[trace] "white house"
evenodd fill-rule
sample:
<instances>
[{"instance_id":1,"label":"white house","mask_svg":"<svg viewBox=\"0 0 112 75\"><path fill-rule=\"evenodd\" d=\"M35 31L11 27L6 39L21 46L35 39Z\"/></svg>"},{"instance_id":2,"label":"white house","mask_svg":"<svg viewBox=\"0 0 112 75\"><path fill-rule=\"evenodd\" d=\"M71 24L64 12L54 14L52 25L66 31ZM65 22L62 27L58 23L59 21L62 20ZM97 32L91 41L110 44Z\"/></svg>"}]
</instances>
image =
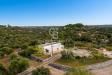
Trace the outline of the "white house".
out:
<instances>
[{"instance_id":1,"label":"white house","mask_svg":"<svg viewBox=\"0 0 112 75\"><path fill-rule=\"evenodd\" d=\"M43 44L44 54L51 55L57 53L58 53L64 50L64 45L60 44L62 43L52 42L54 43L47 43Z\"/></svg>"}]
</instances>

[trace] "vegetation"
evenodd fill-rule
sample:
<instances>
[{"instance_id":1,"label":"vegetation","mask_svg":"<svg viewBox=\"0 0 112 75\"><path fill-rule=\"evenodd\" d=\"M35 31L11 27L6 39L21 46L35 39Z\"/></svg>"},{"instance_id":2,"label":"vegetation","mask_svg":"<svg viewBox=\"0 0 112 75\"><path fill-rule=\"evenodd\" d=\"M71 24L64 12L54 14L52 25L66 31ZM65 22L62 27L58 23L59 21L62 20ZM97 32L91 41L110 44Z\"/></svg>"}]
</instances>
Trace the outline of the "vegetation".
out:
<instances>
[{"instance_id":1,"label":"vegetation","mask_svg":"<svg viewBox=\"0 0 112 75\"><path fill-rule=\"evenodd\" d=\"M100 26L102 27L98 26L99 27L95 26L84 26L83 24L79 23L76 24L69 24L64 26L56 27L57 29L58 27L59 33L59 41L60 39L63 44L64 44L66 48L74 47L74 45L76 46L81 45L81 46L85 47L85 43L88 43L92 45L92 47L94 47L98 48L98 46L101 47L108 48L105 46L112 46L112 27L104 26L106 27ZM1 25L0 28L0 37L1 35L0 40L1 40L0 43L0 55L3 55L4 52L1 52L1 48L6 47L15 49L13 48L16 48L26 49L30 46L33 46L41 44L47 42L45 41L50 42L51 38L49 34L49 29L52 27L19 27L5 26ZM88 46L89 48L91 47L89 46ZM79 43L80 41L80 44Z\"/></svg>"},{"instance_id":2,"label":"vegetation","mask_svg":"<svg viewBox=\"0 0 112 75\"><path fill-rule=\"evenodd\" d=\"M64 51L61 53L62 55L61 59L60 59L55 62L61 64L69 66L76 68L74 67L78 66L76 67L82 66L89 65L102 62L109 60L111 58L106 57L101 53L100 53L96 50L92 50L91 53L92 54L88 57L84 57L76 56L70 51Z\"/></svg>"},{"instance_id":3,"label":"vegetation","mask_svg":"<svg viewBox=\"0 0 112 75\"><path fill-rule=\"evenodd\" d=\"M66 49L67 48L73 48L75 45L73 40L71 39L65 39L63 42L63 43Z\"/></svg>"},{"instance_id":4,"label":"vegetation","mask_svg":"<svg viewBox=\"0 0 112 75\"><path fill-rule=\"evenodd\" d=\"M2 64L0 62L0 75L6 75L6 70Z\"/></svg>"},{"instance_id":5,"label":"vegetation","mask_svg":"<svg viewBox=\"0 0 112 75\"><path fill-rule=\"evenodd\" d=\"M109 60L109 58L104 57L106 58L97 58L99 59L93 58L86 58L82 57L84 58L80 58L73 60L66 60L60 59L56 61L56 63L66 65L72 67L76 68L74 67L76 67L88 65L94 64L102 62Z\"/></svg>"},{"instance_id":6,"label":"vegetation","mask_svg":"<svg viewBox=\"0 0 112 75\"><path fill-rule=\"evenodd\" d=\"M51 37L49 34L49 29L53 26L49 27L19 27L13 26L13 27L9 25L0 25L0 59L4 59L4 57L8 56L11 54L10 58L11 62L9 67L9 71L12 73L9 75L21 72L27 68L28 66L28 64L26 60L22 58L18 58L14 55L10 53L19 52L21 53L19 53L21 56L28 57L32 54L34 54L38 56L43 56L42 46L41 48L39 45L45 43L45 42L49 42L51 41ZM61 62L64 61L63 63L64 63L68 64L72 66L73 63L77 62L81 65L86 64L90 64L99 62L103 61L108 60L107 58L103 57L103 55L98 53L98 52L93 50L92 54L93 56L93 58L86 58L80 59L79 57L77 60L75 56L74 58L72 51L71 53L70 48L72 48L75 46L79 48L83 48L90 49L90 50L93 48L106 48L106 49L111 51L112 49L112 26L86 26L80 23L76 23L78 24L70 24L63 26L55 26L55 28L58 28L59 35L58 41L59 40L66 46L64 47L68 49L68 51L63 51L62 53L62 57ZM0 70L1 72L0 73L5 72L2 70ZM20 51L15 51L18 49L20 49ZM58 40L53 40L53 41L57 41ZM70 64L71 62L72 64Z\"/></svg>"},{"instance_id":7,"label":"vegetation","mask_svg":"<svg viewBox=\"0 0 112 75\"><path fill-rule=\"evenodd\" d=\"M102 59L107 57L103 56L105 55L101 53L96 50L92 50L91 53L92 57L97 60L98 59Z\"/></svg>"},{"instance_id":8,"label":"vegetation","mask_svg":"<svg viewBox=\"0 0 112 75\"><path fill-rule=\"evenodd\" d=\"M112 46L105 46L105 47L107 50L112 51Z\"/></svg>"},{"instance_id":9,"label":"vegetation","mask_svg":"<svg viewBox=\"0 0 112 75\"><path fill-rule=\"evenodd\" d=\"M41 68L38 68L32 72L32 75L51 75L50 72L50 70L49 69L44 67L39 67Z\"/></svg>"},{"instance_id":10,"label":"vegetation","mask_svg":"<svg viewBox=\"0 0 112 75\"><path fill-rule=\"evenodd\" d=\"M8 55L12 53L13 52L12 48L6 47L2 47L0 50L0 58L5 57L3 56Z\"/></svg>"},{"instance_id":11,"label":"vegetation","mask_svg":"<svg viewBox=\"0 0 112 75\"><path fill-rule=\"evenodd\" d=\"M30 57L32 53L33 55L33 53L37 51L32 47L28 47L27 49L23 50L20 52L18 53L21 55L25 57Z\"/></svg>"},{"instance_id":12,"label":"vegetation","mask_svg":"<svg viewBox=\"0 0 112 75\"><path fill-rule=\"evenodd\" d=\"M65 75L93 75L91 73L83 68L72 68L74 69L70 69Z\"/></svg>"},{"instance_id":13,"label":"vegetation","mask_svg":"<svg viewBox=\"0 0 112 75\"><path fill-rule=\"evenodd\" d=\"M43 55L44 57L44 53L43 48L41 45L37 45L39 46L35 46L36 53L35 51L34 55L42 57Z\"/></svg>"},{"instance_id":14,"label":"vegetation","mask_svg":"<svg viewBox=\"0 0 112 75\"><path fill-rule=\"evenodd\" d=\"M74 60L75 58L73 53L71 52L73 51L67 51L65 50L61 52L62 57L61 58L61 59L66 60Z\"/></svg>"},{"instance_id":15,"label":"vegetation","mask_svg":"<svg viewBox=\"0 0 112 75\"><path fill-rule=\"evenodd\" d=\"M14 75L23 71L27 69L29 65L27 60L24 59L24 58L16 57L18 58L13 58L11 61L10 65L9 66L9 73L10 75Z\"/></svg>"}]
</instances>

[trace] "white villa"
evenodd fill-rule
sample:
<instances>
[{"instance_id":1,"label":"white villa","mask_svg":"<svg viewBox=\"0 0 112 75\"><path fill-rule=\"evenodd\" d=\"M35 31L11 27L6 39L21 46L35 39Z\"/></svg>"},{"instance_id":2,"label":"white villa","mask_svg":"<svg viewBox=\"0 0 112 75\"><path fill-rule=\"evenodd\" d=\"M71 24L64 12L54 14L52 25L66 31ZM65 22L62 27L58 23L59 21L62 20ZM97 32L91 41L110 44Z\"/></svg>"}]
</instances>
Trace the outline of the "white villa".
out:
<instances>
[{"instance_id":1,"label":"white villa","mask_svg":"<svg viewBox=\"0 0 112 75\"><path fill-rule=\"evenodd\" d=\"M52 42L54 43L46 43L41 45L43 45L44 53L45 54L53 56L51 55L57 53L58 53L64 50L64 45L60 44L62 43Z\"/></svg>"}]
</instances>

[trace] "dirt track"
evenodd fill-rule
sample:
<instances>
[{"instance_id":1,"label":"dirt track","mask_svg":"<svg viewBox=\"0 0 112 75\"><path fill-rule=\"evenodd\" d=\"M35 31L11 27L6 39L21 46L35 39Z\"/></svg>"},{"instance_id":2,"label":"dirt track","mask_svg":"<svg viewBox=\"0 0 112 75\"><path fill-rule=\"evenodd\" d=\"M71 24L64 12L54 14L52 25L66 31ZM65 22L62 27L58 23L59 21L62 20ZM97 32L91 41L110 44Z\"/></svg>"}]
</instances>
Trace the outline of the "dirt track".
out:
<instances>
[{"instance_id":1,"label":"dirt track","mask_svg":"<svg viewBox=\"0 0 112 75\"><path fill-rule=\"evenodd\" d=\"M92 71L93 75L112 75L112 64L111 66L100 69L94 70Z\"/></svg>"}]
</instances>

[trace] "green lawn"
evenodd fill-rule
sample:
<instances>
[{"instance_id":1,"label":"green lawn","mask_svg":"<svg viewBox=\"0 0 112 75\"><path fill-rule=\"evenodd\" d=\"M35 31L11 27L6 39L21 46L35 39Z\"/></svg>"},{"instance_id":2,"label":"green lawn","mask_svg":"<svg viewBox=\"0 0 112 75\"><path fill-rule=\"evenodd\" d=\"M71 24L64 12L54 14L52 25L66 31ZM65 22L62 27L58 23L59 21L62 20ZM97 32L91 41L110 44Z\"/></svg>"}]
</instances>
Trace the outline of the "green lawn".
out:
<instances>
[{"instance_id":1,"label":"green lawn","mask_svg":"<svg viewBox=\"0 0 112 75\"><path fill-rule=\"evenodd\" d=\"M79 58L81 59L70 60L66 60L60 59L56 61L56 63L65 65L70 66L75 68L76 67L87 65L93 64L106 61L110 59L108 58L101 58L97 59L93 58L81 58L83 59Z\"/></svg>"}]
</instances>

